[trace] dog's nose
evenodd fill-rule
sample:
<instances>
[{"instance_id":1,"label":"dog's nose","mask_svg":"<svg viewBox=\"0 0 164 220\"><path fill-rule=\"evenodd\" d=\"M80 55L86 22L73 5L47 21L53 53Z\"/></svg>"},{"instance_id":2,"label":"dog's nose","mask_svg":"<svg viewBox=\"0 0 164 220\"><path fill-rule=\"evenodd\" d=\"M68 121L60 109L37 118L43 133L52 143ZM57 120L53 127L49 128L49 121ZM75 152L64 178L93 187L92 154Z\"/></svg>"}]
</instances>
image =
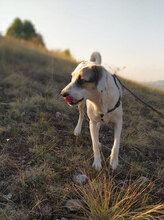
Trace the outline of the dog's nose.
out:
<instances>
[{"instance_id":1,"label":"dog's nose","mask_svg":"<svg viewBox=\"0 0 164 220\"><path fill-rule=\"evenodd\" d=\"M64 98L65 97L69 96L69 93L67 92L63 92L62 90L61 94Z\"/></svg>"}]
</instances>

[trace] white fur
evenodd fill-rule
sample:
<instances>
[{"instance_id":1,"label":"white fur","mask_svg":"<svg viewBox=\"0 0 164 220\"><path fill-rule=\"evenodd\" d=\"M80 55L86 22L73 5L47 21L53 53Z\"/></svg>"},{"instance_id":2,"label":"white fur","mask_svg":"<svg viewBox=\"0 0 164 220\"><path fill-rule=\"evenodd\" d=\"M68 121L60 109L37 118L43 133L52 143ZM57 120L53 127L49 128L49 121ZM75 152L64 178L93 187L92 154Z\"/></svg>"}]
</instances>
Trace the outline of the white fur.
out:
<instances>
[{"instance_id":1,"label":"white fur","mask_svg":"<svg viewBox=\"0 0 164 220\"><path fill-rule=\"evenodd\" d=\"M83 121L84 117L84 113L85 101L87 106L87 113L90 120L90 131L92 142L94 157L94 161L92 166L97 170L102 169L100 152L99 148L101 144L99 142L99 129L102 122L101 119L100 114L104 114L103 121L107 123L110 121L114 123L114 141L110 157L110 164L112 169L116 169L118 165L118 158L119 150L120 138L122 127L122 114L123 116L122 108L122 104L117 108L113 112L107 113L108 110L113 108L117 102L121 92L121 96L122 94L121 87L117 81L120 91L117 87L115 83L111 74L102 66L103 73L101 78L98 83L97 88L94 92L88 91L86 89L78 88L75 84L76 77L81 70L86 67L95 64L101 64L101 56L98 52L94 52L91 56L90 61L80 63L77 67L72 74L72 81L62 90L68 93L72 96L78 100L84 98L84 100L78 105L79 109L79 119L76 127L74 133L76 136L80 134Z\"/></svg>"},{"instance_id":2,"label":"white fur","mask_svg":"<svg viewBox=\"0 0 164 220\"><path fill-rule=\"evenodd\" d=\"M90 61L94 62L96 64L101 64L101 56L99 52L93 52L90 58Z\"/></svg>"}]
</instances>

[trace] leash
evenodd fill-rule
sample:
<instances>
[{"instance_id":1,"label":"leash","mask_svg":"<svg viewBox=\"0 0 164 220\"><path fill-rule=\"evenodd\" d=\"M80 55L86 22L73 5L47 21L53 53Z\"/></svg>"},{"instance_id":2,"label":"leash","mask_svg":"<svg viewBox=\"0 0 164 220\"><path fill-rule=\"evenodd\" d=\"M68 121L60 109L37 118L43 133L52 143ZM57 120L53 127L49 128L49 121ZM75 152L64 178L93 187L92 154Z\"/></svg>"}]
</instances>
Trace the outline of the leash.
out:
<instances>
[{"instance_id":1,"label":"leash","mask_svg":"<svg viewBox=\"0 0 164 220\"><path fill-rule=\"evenodd\" d=\"M124 88L132 95L143 104L145 105L152 110L158 114L163 118L164 118L164 114L163 114L159 111L153 107L149 104L145 102L141 99L129 89L125 86L116 74L113 74L114 79L117 79L119 83L120 83L123 88Z\"/></svg>"}]
</instances>

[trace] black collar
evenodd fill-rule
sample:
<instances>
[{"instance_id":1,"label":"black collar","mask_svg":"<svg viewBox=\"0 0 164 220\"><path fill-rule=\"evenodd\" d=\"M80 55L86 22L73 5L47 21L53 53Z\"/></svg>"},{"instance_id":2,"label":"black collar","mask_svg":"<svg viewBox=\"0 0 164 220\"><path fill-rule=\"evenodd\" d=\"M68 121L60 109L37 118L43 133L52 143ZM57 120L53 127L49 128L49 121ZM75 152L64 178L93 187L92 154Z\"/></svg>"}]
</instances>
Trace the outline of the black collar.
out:
<instances>
[{"instance_id":1,"label":"black collar","mask_svg":"<svg viewBox=\"0 0 164 220\"><path fill-rule=\"evenodd\" d=\"M107 111L107 113L109 113L113 111L120 106L121 102L121 93L119 96L119 98L117 102L113 108ZM120 93L120 91L120 89L117 83L116 79L115 74L113 75L112 76L117 87ZM100 114L101 120L101 121L105 121L103 119L104 115L105 114Z\"/></svg>"}]
</instances>

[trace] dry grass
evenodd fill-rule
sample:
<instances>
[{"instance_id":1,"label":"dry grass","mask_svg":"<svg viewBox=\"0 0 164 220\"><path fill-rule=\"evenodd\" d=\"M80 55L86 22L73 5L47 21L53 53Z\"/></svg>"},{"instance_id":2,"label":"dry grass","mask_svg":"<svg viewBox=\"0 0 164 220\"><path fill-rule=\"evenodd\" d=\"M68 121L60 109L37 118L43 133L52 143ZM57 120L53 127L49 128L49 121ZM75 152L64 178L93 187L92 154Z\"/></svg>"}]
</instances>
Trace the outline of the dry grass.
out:
<instances>
[{"instance_id":1,"label":"dry grass","mask_svg":"<svg viewBox=\"0 0 164 220\"><path fill-rule=\"evenodd\" d=\"M59 95L59 91L70 81L70 74L76 65L75 60L69 60L64 57L61 58L57 53L46 51L42 48L34 48L28 44L14 40L0 37L0 138L0 174L1 178L0 187L0 219L55 219L64 216L70 219L84 218L85 216L95 219L92 214L98 216L96 210L101 213L105 210L105 215L109 215L112 208L111 203L115 208L118 201L124 206L128 208L128 213L131 213L134 218L142 219L147 218L142 216L138 217L152 207L158 211L160 207L155 206L164 198L162 183L164 179L163 169L164 171L164 141L163 132L164 122L154 113L141 104L135 101L135 99L125 92L123 97L124 119L123 131L121 139L120 158L120 166L116 171L118 181L127 181L128 187L124 188L119 187L106 168L102 172L97 178L97 173L92 170L91 166L93 158L87 119L84 123L82 134L77 139L73 134L73 130L77 122L78 114L76 108L69 108L68 106ZM70 213L63 207L68 197L78 197L75 192L70 191L71 183L73 175L78 172L86 172L90 179L89 183L85 188L80 190L85 190L82 196L87 208L84 213ZM151 89L137 84L124 79L124 83L137 94L158 109L164 112L164 93L160 91ZM145 176L150 179L158 179L153 186L153 193L149 193L146 201L147 209L141 209L138 207L132 212L133 201L128 205L127 200L123 200L127 195L132 197L132 189L136 192L135 197L137 202L143 201L145 193L151 189L151 185L146 186L142 185L144 192L135 186L135 179L141 176ZM103 125L100 131L100 140L103 145L102 150L104 157L104 162L110 171L108 162L113 140L113 129L111 125ZM123 215L121 210L115 209L116 215ZM56 112L61 112L61 118L56 118ZM95 206L90 202L93 197L95 201ZM131 169L131 176L126 174ZM10 199L6 199L9 194L12 195ZM107 196L109 191L111 195L110 199ZM85 193L90 196L85 198ZM97 190L99 185L101 191ZM142 197L137 197L140 193ZM157 214L156 218L161 216Z\"/></svg>"},{"instance_id":2,"label":"dry grass","mask_svg":"<svg viewBox=\"0 0 164 220\"><path fill-rule=\"evenodd\" d=\"M150 206L150 197L152 200L155 196L154 187L155 183L151 181L147 181L139 178L134 180L128 178L123 181L118 180L117 176L113 177L113 173L112 175L107 167L95 178L88 178L88 184L84 186L75 186L74 189L78 197L82 200L83 204L80 208L86 219L102 220L122 220L127 219L131 220L138 219L152 219L152 220L164 218L164 205L162 202L158 202Z\"/></svg>"},{"instance_id":3,"label":"dry grass","mask_svg":"<svg viewBox=\"0 0 164 220\"><path fill-rule=\"evenodd\" d=\"M65 54L63 51L58 50L52 51L54 50L47 50L44 46L40 45L36 45L33 43L32 42L21 39L16 39L8 37L3 38L5 37L0 36L0 46L2 46L4 45L8 47L13 50L21 50L25 49L27 54L27 50L28 50L35 53L37 52L48 56L58 58L62 60L67 60L71 62L76 62L74 58Z\"/></svg>"}]
</instances>

